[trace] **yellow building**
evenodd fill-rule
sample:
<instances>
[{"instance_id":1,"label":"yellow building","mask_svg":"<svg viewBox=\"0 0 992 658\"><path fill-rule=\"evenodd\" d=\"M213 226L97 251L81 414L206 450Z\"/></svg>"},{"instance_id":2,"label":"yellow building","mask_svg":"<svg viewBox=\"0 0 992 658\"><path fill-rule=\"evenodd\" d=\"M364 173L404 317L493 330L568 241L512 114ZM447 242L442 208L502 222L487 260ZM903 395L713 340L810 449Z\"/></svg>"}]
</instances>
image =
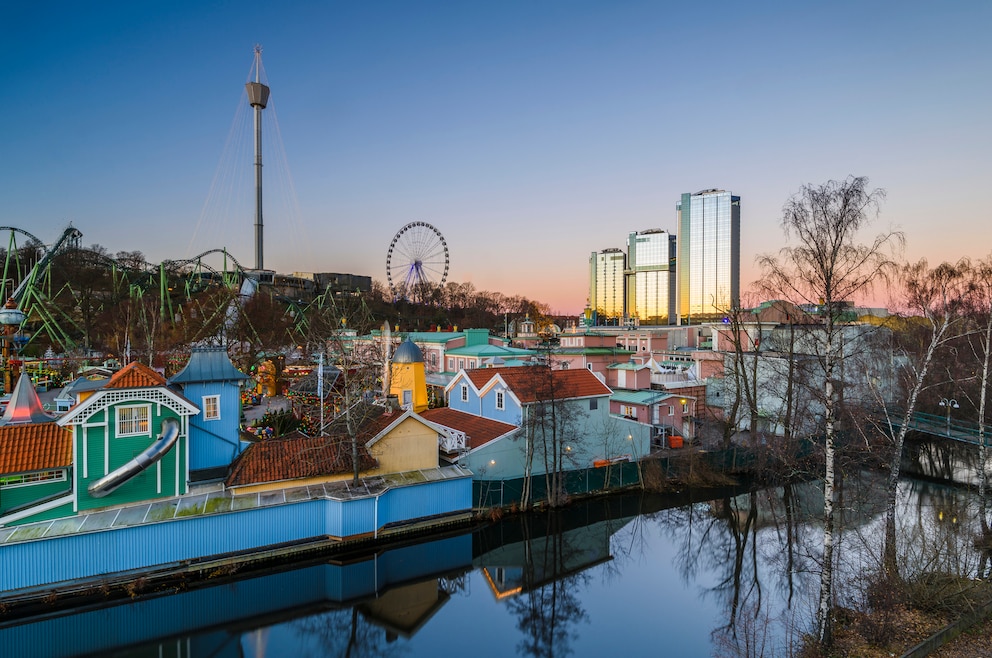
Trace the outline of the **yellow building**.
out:
<instances>
[{"instance_id":1,"label":"yellow building","mask_svg":"<svg viewBox=\"0 0 992 658\"><path fill-rule=\"evenodd\" d=\"M419 347L408 338L397 349L391 361L390 385L389 390L390 395L395 395L402 409L412 409L416 414L428 409L428 400L424 359L423 354Z\"/></svg>"}]
</instances>

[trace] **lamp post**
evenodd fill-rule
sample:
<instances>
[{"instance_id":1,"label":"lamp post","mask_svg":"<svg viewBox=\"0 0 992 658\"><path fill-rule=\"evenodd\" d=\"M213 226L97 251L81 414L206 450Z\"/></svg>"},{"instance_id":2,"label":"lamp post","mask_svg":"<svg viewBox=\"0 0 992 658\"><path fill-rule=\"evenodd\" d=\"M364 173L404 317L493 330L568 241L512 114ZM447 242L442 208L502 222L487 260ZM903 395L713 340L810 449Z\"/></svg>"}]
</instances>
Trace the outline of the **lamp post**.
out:
<instances>
[{"instance_id":1,"label":"lamp post","mask_svg":"<svg viewBox=\"0 0 992 658\"><path fill-rule=\"evenodd\" d=\"M958 409L959 405L955 398L941 398L939 405L946 408L946 432L947 436L950 436L950 421L951 409Z\"/></svg>"}]
</instances>

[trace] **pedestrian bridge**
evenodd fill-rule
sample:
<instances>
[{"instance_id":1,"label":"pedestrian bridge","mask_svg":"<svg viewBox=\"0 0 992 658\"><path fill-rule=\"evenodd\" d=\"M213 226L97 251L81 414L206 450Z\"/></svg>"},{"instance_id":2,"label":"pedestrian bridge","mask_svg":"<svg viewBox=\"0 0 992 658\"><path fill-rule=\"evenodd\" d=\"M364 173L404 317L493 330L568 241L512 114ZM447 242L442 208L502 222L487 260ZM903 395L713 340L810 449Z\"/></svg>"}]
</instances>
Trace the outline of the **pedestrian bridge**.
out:
<instances>
[{"instance_id":1,"label":"pedestrian bridge","mask_svg":"<svg viewBox=\"0 0 992 658\"><path fill-rule=\"evenodd\" d=\"M982 431L978 423L954 419L946 415L914 413L909 421L909 431L902 457L902 471L907 474L949 483L978 486L981 467L980 447L984 444L987 448L992 445L988 426ZM902 425L903 415L888 415L890 422L896 430ZM986 473L992 474L992 461L987 453L984 468Z\"/></svg>"}]
</instances>

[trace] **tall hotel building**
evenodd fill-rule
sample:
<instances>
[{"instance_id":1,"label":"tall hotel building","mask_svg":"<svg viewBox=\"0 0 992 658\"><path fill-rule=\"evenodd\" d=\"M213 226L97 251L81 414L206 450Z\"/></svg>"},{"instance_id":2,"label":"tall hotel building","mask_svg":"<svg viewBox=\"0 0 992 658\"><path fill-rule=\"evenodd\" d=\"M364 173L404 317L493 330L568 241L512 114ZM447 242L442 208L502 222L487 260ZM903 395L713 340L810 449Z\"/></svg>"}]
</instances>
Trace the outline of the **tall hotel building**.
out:
<instances>
[{"instance_id":1,"label":"tall hotel building","mask_svg":"<svg viewBox=\"0 0 992 658\"><path fill-rule=\"evenodd\" d=\"M678 222L677 275L678 301L678 324L723 317L728 309L739 305L740 289L740 198L722 190L711 189L692 194L684 193L677 207Z\"/></svg>"},{"instance_id":2,"label":"tall hotel building","mask_svg":"<svg viewBox=\"0 0 992 658\"><path fill-rule=\"evenodd\" d=\"M627 316L638 319L640 325L659 325L674 324L676 316L676 274L675 270L676 254L676 236L660 229L629 233L627 255Z\"/></svg>"},{"instance_id":3,"label":"tall hotel building","mask_svg":"<svg viewBox=\"0 0 992 658\"><path fill-rule=\"evenodd\" d=\"M590 308L597 314L597 324L617 324L624 316L626 311L625 304L625 283L626 257L621 249L613 248L592 253L590 257Z\"/></svg>"}]
</instances>

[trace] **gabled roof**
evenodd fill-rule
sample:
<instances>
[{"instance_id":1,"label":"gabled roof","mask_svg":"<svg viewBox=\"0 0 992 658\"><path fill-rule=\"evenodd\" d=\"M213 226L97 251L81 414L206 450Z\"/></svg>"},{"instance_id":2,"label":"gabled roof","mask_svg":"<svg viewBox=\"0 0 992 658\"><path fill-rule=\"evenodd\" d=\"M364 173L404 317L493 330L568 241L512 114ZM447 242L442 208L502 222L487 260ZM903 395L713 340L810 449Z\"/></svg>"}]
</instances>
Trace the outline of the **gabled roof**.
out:
<instances>
[{"instance_id":1,"label":"gabled roof","mask_svg":"<svg viewBox=\"0 0 992 658\"><path fill-rule=\"evenodd\" d=\"M467 440L466 444L469 449L476 449L488 443L510 434L517 430L517 426L454 410L446 407L424 410L420 415L425 419L435 424L444 426L464 433Z\"/></svg>"},{"instance_id":2,"label":"gabled roof","mask_svg":"<svg viewBox=\"0 0 992 658\"><path fill-rule=\"evenodd\" d=\"M534 350L501 346L489 344L460 347L447 350L445 355L454 356L473 356L481 358L487 358L500 357L505 359L512 358L528 357L537 354Z\"/></svg>"},{"instance_id":3,"label":"gabled roof","mask_svg":"<svg viewBox=\"0 0 992 658\"><path fill-rule=\"evenodd\" d=\"M89 379L82 377L78 377L63 388L63 389L56 398L69 398L74 399L75 396L81 393L94 391L102 388L108 383L109 379Z\"/></svg>"},{"instance_id":4,"label":"gabled roof","mask_svg":"<svg viewBox=\"0 0 992 658\"><path fill-rule=\"evenodd\" d=\"M5 411L0 421L0 427L12 424L41 423L55 421L54 417L46 413L32 381L26 372L21 372Z\"/></svg>"},{"instance_id":5,"label":"gabled roof","mask_svg":"<svg viewBox=\"0 0 992 658\"><path fill-rule=\"evenodd\" d=\"M611 395L611 389L590 371L586 369L553 370L545 366L520 367L477 369L465 371L466 376L477 390L482 390L497 376L522 404L559 399L557 400Z\"/></svg>"},{"instance_id":6,"label":"gabled roof","mask_svg":"<svg viewBox=\"0 0 992 658\"><path fill-rule=\"evenodd\" d=\"M299 432L295 432L283 437L253 443L237 458L226 481L227 486L242 486L295 479L325 476L353 472L351 439L345 435L311 437ZM367 470L375 466L375 462L361 441L358 447L360 471Z\"/></svg>"},{"instance_id":7,"label":"gabled roof","mask_svg":"<svg viewBox=\"0 0 992 658\"><path fill-rule=\"evenodd\" d=\"M72 433L53 422L9 425L0 428L0 475L6 475L69 467L72 462Z\"/></svg>"},{"instance_id":8,"label":"gabled roof","mask_svg":"<svg viewBox=\"0 0 992 658\"><path fill-rule=\"evenodd\" d=\"M143 388L166 386L166 381L164 377L147 366L138 362L132 362L116 373L109 380L106 385L106 389Z\"/></svg>"},{"instance_id":9,"label":"gabled roof","mask_svg":"<svg viewBox=\"0 0 992 658\"><path fill-rule=\"evenodd\" d=\"M235 382L249 379L249 377L237 369L231 361L226 348L222 346L193 347L188 364L178 373L170 379L170 383L177 384L184 384L208 382Z\"/></svg>"}]
</instances>

